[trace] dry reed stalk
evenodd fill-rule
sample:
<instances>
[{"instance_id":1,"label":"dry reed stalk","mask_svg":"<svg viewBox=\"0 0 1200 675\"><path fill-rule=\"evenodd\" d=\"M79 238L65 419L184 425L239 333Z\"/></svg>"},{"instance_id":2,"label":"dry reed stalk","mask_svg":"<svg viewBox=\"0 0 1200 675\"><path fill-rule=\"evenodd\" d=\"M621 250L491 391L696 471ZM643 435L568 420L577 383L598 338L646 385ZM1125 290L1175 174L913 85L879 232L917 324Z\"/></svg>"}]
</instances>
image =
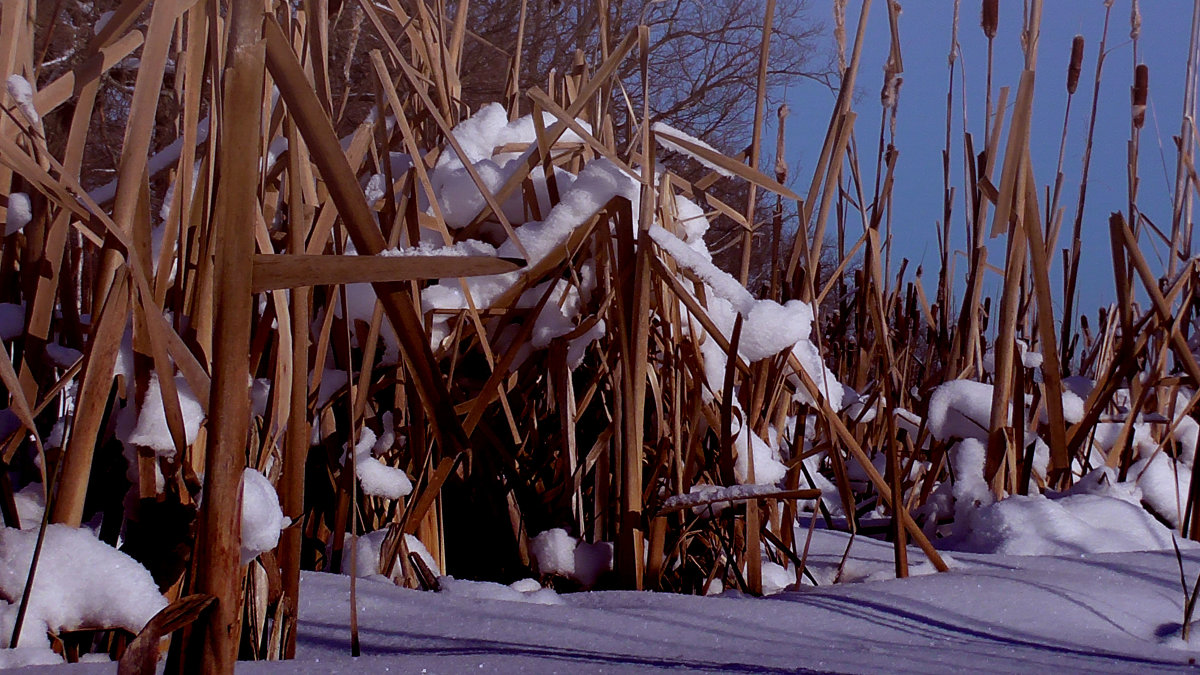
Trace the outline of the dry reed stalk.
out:
<instances>
[{"instance_id":1,"label":"dry reed stalk","mask_svg":"<svg viewBox=\"0 0 1200 675\"><path fill-rule=\"evenodd\" d=\"M1106 4L1105 18L1098 50L1092 97L1092 104L1084 150L1079 194L1072 231L1071 247L1068 261L1065 267L1066 282L1063 293L1063 301L1064 305L1060 345L1065 351L1070 343L1071 327L1074 321L1074 307L1081 243L1083 214L1086 201L1088 180L1099 100L1101 77L1106 54L1106 45L1111 8L1111 4ZM1064 365L1070 362L1070 353L1064 352L1061 360ZM1074 62L1074 45L1072 62Z\"/></svg>"},{"instance_id":2,"label":"dry reed stalk","mask_svg":"<svg viewBox=\"0 0 1200 675\"><path fill-rule=\"evenodd\" d=\"M1009 235L999 322L996 339L995 368L997 375L993 393L989 426L990 431L985 476L990 482L994 480L1001 466L1004 445L997 440L999 431L1010 424L1010 405L1013 395L1011 378L1006 374L1013 373L1017 322L1027 246L1025 232L1019 221L1024 218L1024 208L1026 196L1026 176L1029 130L1032 108L1034 72L1026 69L1022 74L1009 135L992 233L994 237L1006 227ZM999 490L998 486L993 482L993 490Z\"/></svg>"},{"instance_id":3,"label":"dry reed stalk","mask_svg":"<svg viewBox=\"0 0 1200 675\"><path fill-rule=\"evenodd\" d=\"M849 66L843 69L837 102L832 114L815 171L806 197L803 202L797 233L789 259L786 278L793 287L792 295L808 301L815 293L811 276L813 255L819 255L821 239L815 238L817 253L811 252L807 234L813 204L816 200L826 173L832 165L840 166L842 156L834 151L836 146L844 147L845 141L838 141L843 129L845 116L849 111L858 70L866 27L872 0L863 0L861 7L854 45ZM796 283L799 266L802 256L809 267L808 283L798 287Z\"/></svg>"},{"instance_id":4,"label":"dry reed stalk","mask_svg":"<svg viewBox=\"0 0 1200 675\"><path fill-rule=\"evenodd\" d=\"M981 27L988 41L987 54L985 113L985 126L984 137L990 136L993 112L996 108L992 107L992 87L994 56L994 41L997 33L998 23L999 0L983 0L981 14Z\"/></svg>"},{"instance_id":5,"label":"dry reed stalk","mask_svg":"<svg viewBox=\"0 0 1200 675\"><path fill-rule=\"evenodd\" d=\"M960 0L954 0L950 45L948 52L948 66L946 108L945 141L942 160L943 166L943 217L939 242L940 252L940 265L937 296L941 314L939 318L941 326L948 328L952 319L951 301L952 293L950 267L950 256L951 250L950 239L954 194L950 176L952 128L953 124L954 72L960 48L958 40L958 32Z\"/></svg>"},{"instance_id":6,"label":"dry reed stalk","mask_svg":"<svg viewBox=\"0 0 1200 675\"><path fill-rule=\"evenodd\" d=\"M656 210L656 192L653 175L643 167L641 179L640 211L635 229L631 205L621 204L616 218L619 268L632 270L622 281L615 309L619 336L623 337L622 360L622 424L620 438L622 484L618 536L614 564L616 572L627 587L642 590L644 569L642 512L644 507L642 493L643 480L646 383L651 292L649 258L652 248L649 233ZM653 166L656 146L650 129L648 80L649 30L641 25L638 31L641 71L644 85L641 121L641 152L648 166ZM633 236L636 231L636 254Z\"/></svg>"},{"instance_id":7,"label":"dry reed stalk","mask_svg":"<svg viewBox=\"0 0 1200 675\"><path fill-rule=\"evenodd\" d=\"M1193 6L1185 82L1175 179L1172 214L1171 241L1168 258L1167 274L1172 277L1177 271L1177 252L1191 251L1191 227L1190 223L1193 195L1187 187L1187 175L1184 167L1188 160L1193 157L1196 136L1194 126L1188 122L1197 116L1197 73L1200 68L1200 55L1196 52L1200 42L1200 6Z\"/></svg>"},{"instance_id":8,"label":"dry reed stalk","mask_svg":"<svg viewBox=\"0 0 1200 675\"><path fill-rule=\"evenodd\" d=\"M1084 53L1085 41L1083 35L1076 35L1073 40L1068 66L1066 81L1067 100L1065 106L1058 158L1053 191L1048 203L1045 216L1047 256L1051 253L1058 239L1060 223L1057 217L1060 212L1059 205L1064 177L1062 171L1065 154L1071 107L1078 85ZM1068 359L1065 346L1061 360L1066 363ZM1064 332L1063 339L1068 339L1069 335Z\"/></svg>"},{"instance_id":9,"label":"dry reed stalk","mask_svg":"<svg viewBox=\"0 0 1200 675\"><path fill-rule=\"evenodd\" d=\"M765 112L771 34L775 9L775 0L766 0L759 53L756 94L749 162L751 167L758 168L761 160L761 144ZM752 252L752 242L755 228L755 214L757 203L757 186L751 183L748 190L745 211L745 221L750 227L742 233L740 272L738 278L743 286L748 284Z\"/></svg>"},{"instance_id":10,"label":"dry reed stalk","mask_svg":"<svg viewBox=\"0 0 1200 675\"><path fill-rule=\"evenodd\" d=\"M308 289L297 289L290 294L289 314L293 339L291 368L292 380L288 405L288 421L281 480L281 502L286 516L298 523L303 511L303 469L310 442L307 405L309 337L311 299ZM295 121L289 118L284 125L289 148L288 165L288 252L294 255L302 254L312 223L306 212L301 168L305 163L306 156ZM279 555L284 581L284 594L293 602L292 607L298 607L300 532L294 528L282 534ZM288 654L294 654L294 630L285 650Z\"/></svg>"},{"instance_id":11,"label":"dry reed stalk","mask_svg":"<svg viewBox=\"0 0 1200 675\"><path fill-rule=\"evenodd\" d=\"M212 417L222 421L212 432L206 462L204 507L200 511L194 586L199 592L215 597L216 603L184 645L185 660L199 665L206 672L232 672L240 640L239 563L242 475L245 464L244 452L250 421L250 401L237 393L244 390L250 370L247 359L252 327L251 284L254 230L240 224L253 221L259 184L257 156L243 149L259 147L262 142L262 107L266 68L261 16L255 3L241 3L232 14L222 91L224 107L219 127L221 149L218 159L222 181L215 214L215 320L222 330L214 337L213 383L209 409Z\"/></svg>"}]
</instances>

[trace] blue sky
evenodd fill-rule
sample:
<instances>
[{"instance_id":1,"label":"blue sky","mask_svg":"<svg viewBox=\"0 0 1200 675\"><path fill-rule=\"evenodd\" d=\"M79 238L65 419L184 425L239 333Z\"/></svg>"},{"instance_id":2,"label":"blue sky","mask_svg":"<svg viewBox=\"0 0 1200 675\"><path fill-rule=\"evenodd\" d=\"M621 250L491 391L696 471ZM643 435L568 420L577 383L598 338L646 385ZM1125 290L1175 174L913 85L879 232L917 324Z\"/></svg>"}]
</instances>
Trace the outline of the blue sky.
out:
<instances>
[{"instance_id":1,"label":"blue sky","mask_svg":"<svg viewBox=\"0 0 1200 675\"><path fill-rule=\"evenodd\" d=\"M893 270L902 257L910 260L909 272L922 263L931 289L938 265L937 224L942 218L942 150L944 146L947 79L953 0L907 0L900 18L901 49L905 67L895 144L899 151L893 221ZM1097 54L1105 16L1103 0L1046 0L1043 16L1032 129L1033 166L1040 194L1054 179L1066 100L1065 78L1073 36L1080 33L1087 39L1083 72L1072 106L1064 164L1063 205L1066 209L1058 250L1066 246L1075 212ZM1134 55L1130 32L1130 0L1118 0L1112 8L1084 221L1078 306L1093 316L1097 307L1115 300L1108 240L1108 213L1127 207L1126 157L1130 128L1130 92ZM1169 233L1176 152L1172 137L1179 134L1192 5L1184 0L1141 0L1142 27L1138 60L1150 67L1149 107L1141 138L1139 206L1146 216ZM880 119L879 93L890 42L886 1L873 2L859 74L856 129L865 181L872 185ZM806 81L786 93L792 113L787 122L788 156L798 190L806 190L818 157L835 94ZM967 126L981 149L983 133L987 42L979 25L980 1L966 0L961 7L959 38L967 104ZM994 91L1009 85L1014 99L1023 62L1020 40L1021 2L1003 0L1000 9L1000 25L995 45ZM963 73L956 68L956 95L951 155L952 185L958 185L952 221L953 250L964 251L965 229L962 193L962 111ZM1002 236L989 244L989 263L1002 266L1005 242ZM1061 254L1055 253L1051 275L1060 302ZM1150 248L1144 237L1143 248L1153 265L1164 259L1165 247ZM859 3L850 2L846 29L853 39ZM1000 275L989 273L984 292L999 295ZM955 276L961 280L966 270L965 258L956 255Z\"/></svg>"}]
</instances>

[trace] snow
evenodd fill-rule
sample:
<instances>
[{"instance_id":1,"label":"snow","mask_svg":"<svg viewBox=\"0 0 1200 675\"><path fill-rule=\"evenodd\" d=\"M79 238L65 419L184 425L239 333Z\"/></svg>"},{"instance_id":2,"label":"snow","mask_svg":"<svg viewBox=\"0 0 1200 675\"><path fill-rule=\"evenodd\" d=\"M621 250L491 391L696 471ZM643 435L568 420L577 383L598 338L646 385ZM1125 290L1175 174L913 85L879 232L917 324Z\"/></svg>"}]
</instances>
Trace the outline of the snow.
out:
<instances>
[{"instance_id":1,"label":"snow","mask_svg":"<svg viewBox=\"0 0 1200 675\"><path fill-rule=\"evenodd\" d=\"M1143 509L1126 501L1085 494L1079 494L1056 499L1039 496L1014 495L971 512L965 524L969 531L961 549L976 552L1031 556L1044 556L1167 549L1171 547L1172 533Z\"/></svg>"},{"instance_id":2,"label":"snow","mask_svg":"<svg viewBox=\"0 0 1200 675\"><path fill-rule=\"evenodd\" d=\"M692 485L687 494L674 495L663 501L660 511L669 511L690 508L695 515L709 517L718 515L737 501L744 500L760 495L777 493L778 489L770 485L738 485L725 487L705 484Z\"/></svg>"},{"instance_id":3,"label":"snow","mask_svg":"<svg viewBox=\"0 0 1200 675\"><path fill-rule=\"evenodd\" d=\"M50 524L46 530L28 607L18 644L22 647L48 647L47 630L58 632L86 627L119 627L137 633L166 603L150 575L139 563L97 539L90 530ZM0 647L8 647L38 534L37 530L20 530L5 528L0 530Z\"/></svg>"},{"instance_id":4,"label":"snow","mask_svg":"<svg viewBox=\"0 0 1200 675\"><path fill-rule=\"evenodd\" d=\"M1041 367L1044 358L1042 354L1031 350L1027 342L1018 338L1015 342L1017 349L1017 357L1023 368L1037 369ZM982 364L985 372L989 374L994 373L995 367L995 351L993 347L987 351L983 357Z\"/></svg>"},{"instance_id":5,"label":"snow","mask_svg":"<svg viewBox=\"0 0 1200 675\"><path fill-rule=\"evenodd\" d=\"M536 535L530 542L530 552L536 562L536 567L542 575L556 575L578 581L585 588L591 588L602 575L612 570L613 560L613 545L607 542L588 543L579 541L561 528L553 528Z\"/></svg>"},{"instance_id":6,"label":"snow","mask_svg":"<svg viewBox=\"0 0 1200 675\"><path fill-rule=\"evenodd\" d=\"M145 397L139 409L136 426L125 440L127 444L149 448L162 457L175 457L176 451L167 422L162 392L157 373L152 373L150 378ZM203 407L192 391L184 375L175 375L175 382L184 423L185 439L188 445L194 443L204 416Z\"/></svg>"},{"instance_id":7,"label":"snow","mask_svg":"<svg viewBox=\"0 0 1200 675\"><path fill-rule=\"evenodd\" d=\"M568 534L564 528L553 528L536 535L530 542L530 552L534 559L538 571L545 575L558 575L566 577L572 577L575 571L574 550L579 541Z\"/></svg>"},{"instance_id":8,"label":"snow","mask_svg":"<svg viewBox=\"0 0 1200 675\"><path fill-rule=\"evenodd\" d=\"M70 367L83 357L83 353L78 350L60 345L52 342L45 345L46 354L55 365L65 369Z\"/></svg>"},{"instance_id":9,"label":"snow","mask_svg":"<svg viewBox=\"0 0 1200 675\"><path fill-rule=\"evenodd\" d=\"M575 568L574 577L585 588L589 588L595 585L605 573L612 571L614 559L614 545L609 542L598 542L592 543L580 542L574 550L574 562Z\"/></svg>"},{"instance_id":10,"label":"snow","mask_svg":"<svg viewBox=\"0 0 1200 675\"><path fill-rule=\"evenodd\" d=\"M99 34L104 28L114 15L115 11L106 11L101 13L94 26L93 25L94 34Z\"/></svg>"},{"instance_id":11,"label":"snow","mask_svg":"<svg viewBox=\"0 0 1200 675\"><path fill-rule=\"evenodd\" d=\"M1140 489L1144 503L1173 527L1179 527L1183 519L1181 515L1187 503L1192 472L1191 467L1179 462L1160 452L1139 460L1129 467L1128 474L1131 479L1136 479L1136 484Z\"/></svg>"},{"instance_id":12,"label":"snow","mask_svg":"<svg viewBox=\"0 0 1200 675\"><path fill-rule=\"evenodd\" d=\"M15 493L14 498L20 522L20 529L25 530L39 527L42 519L45 507L44 491L42 483L30 483Z\"/></svg>"},{"instance_id":13,"label":"snow","mask_svg":"<svg viewBox=\"0 0 1200 675\"><path fill-rule=\"evenodd\" d=\"M355 448L355 471L364 494L391 499L399 499L411 493L413 488L410 480L403 470L386 465L372 455L372 449L377 445L377 438L372 430L363 428L359 441Z\"/></svg>"},{"instance_id":14,"label":"snow","mask_svg":"<svg viewBox=\"0 0 1200 675\"><path fill-rule=\"evenodd\" d=\"M717 154L722 154L707 143L701 140L661 122L656 122L651 126L655 139L665 147L689 156L708 168L725 177L733 177L732 173L693 153L679 144L674 139L682 140L710 151Z\"/></svg>"},{"instance_id":15,"label":"snow","mask_svg":"<svg viewBox=\"0 0 1200 675\"><path fill-rule=\"evenodd\" d=\"M32 209L29 194L22 192L14 192L9 195L7 208L5 236L9 236L23 230L26 225L32 221Z\"/></svg>"},{"instance_id":16,"label":"snow","mask_svg":"<svg viewBox=\"0 0 1200 675\"><path fill-rule=\"evenodd\" d=\"M33 102L33 89L29 81L17 74L10 74L6 81L7 91L27 123L32 126L36 126L40 121L40 117Z\"/></svg>"},{"instance_id":17,"label":"snow","mask_svg":"<svg viewBox=\"0 0 1200 675\"><path fill-rule=\"evenodd\" d=\"M829 584L757 599L730 591L713 598L660 593L596 592L553 596L525 580L510 586L442 579L443 593L406 590L386 581L360 580L357 587L361 657L349 658L348 579L333 575L303 572L297 657L293 662L239 663L238 670L245 673L410 672L654 672L895 672L899 673L1026 672L1193 672L1188 663L1200 650L1171 641L1182 617L1178 567L1173 552L1074 555L1059 557L1022 557L957 554L950 573L888 580L892 545L859 537L854 540L842 579L877 579L860 583ZM817 530L808 559L817 578L833 576L849 540L846 534ZM1186 551L1184 562L1189 577L1200 567L1200 554ZM764 579L777 584L785 578L773 567ZM556 604L528 602L539 593ZM86 672L94 666L71 666L63 671Z\"/></svg>"},{"instance_id":18,"label":"snow","mask_svg":"<svg viewBox=\"0 0 1200 675\"><path fill-rule=\"evenodd\" d=\"M545 588L532 589L526 584L517 581L514 585L505 585L494 582L463 580L447 576L439 577L440 595L486 603L497 601L504 603L523 603L539 605L563 605L561 597L553 589Z\"/></svg>"},{"instance_id":19,"label":"snow","mask_svg":"<svg viewBox=\"0 0 1200 675\"><path fill-rule=\"evenodd\" d=\"M675 215L677 224L682 230L682 240L694 248L703 255L708 252L702 236L709 230L709 222L703 210L691 200L681 195L675 195Z\"/></svg>"},{"instance_id":20,"label":"snow","mask_svg":"<svg viewBox=\"0 0 1200 675\"><path fill-rule=\"evenodd\" d=\"M359 536L353 540L355 559L354 565L355 575L359 577L380 577L382 573L379 566L382 544L388 532L386 527ZM420 540L411 534L404 534L404 540L409 552L417 554L431 571L436 575L439 571L439 566ZM397 562L393 567L391 581L398 583L403 583L403 566ZM349 534L347 539L348 545L351 540Z\"/></svg>"},{"instance_id":21,"label":"snow","mask_svg":"<svg viewBox=\"0 0 1200 675\"><path fill-rule=\"evenodd\" d=\"M989 423L993 389L992 385L968 380L955 380L938 386L930 397L928 417L928 427L933 437L939 440L948 440L952 438L975 438L986 442Z\"/></svg>"},{"instance_id":22,"label":"snow","mask_svg":"<svg viewBox=\"0 0 1200 675\"><path fill-rule=\"evenodd\" d=\"M386 177L382 174L373 174L364 189L364 193L367 203L372 206L386 196Z\"/></svg>"},{"instance_id":23,"label":"snow","mask_svg":"<svg viewBox=\"0 0 1200 675\"><path fill-rule=\"evenodd\" d=\"M457 257L478 256L496 256L496 249L485 242L473 240L465 240L451 246L437 246L423 240L417 246L388 249L381 251L379 255L385 257L427 256L453 256Z\"/></svg>"},{"instance_id":24,"label":"snow","mask_svg":"<svg viewBox=\"0 0 1200 675\"><path fill-rule=\"evenodd\" d=\"M284 517L275 488L263 474L252 468L246 468L243 473L240 552L242 565L246 565L263 552L271 550L277 546L281 530L290 522Z\"/></svg>"}]
</instances>

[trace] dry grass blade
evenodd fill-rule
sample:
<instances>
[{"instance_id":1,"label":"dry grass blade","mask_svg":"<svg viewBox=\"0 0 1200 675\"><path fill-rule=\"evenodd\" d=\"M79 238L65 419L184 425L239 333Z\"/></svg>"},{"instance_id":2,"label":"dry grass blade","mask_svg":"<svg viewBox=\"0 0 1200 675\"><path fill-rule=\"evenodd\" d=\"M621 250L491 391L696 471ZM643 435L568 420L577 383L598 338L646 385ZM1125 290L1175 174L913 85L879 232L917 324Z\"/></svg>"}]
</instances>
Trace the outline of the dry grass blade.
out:
<instances>
[{"instance_id":1,"label":"dry grass blade","mask_svg":"<svg viewBox=\"0 0 1200 675\"><path fill-rule=\"evenodd\" d=\"M799 200L799 196L791 190L764 174L756 166L750 166L688 140L672 134L667 130L658 128L653 130L654 136L666 138L670 145L679 147L709 164L714 165L754 185L770 191L790 200Z\"/></svg>"},{"instance_id":2,"label":"dry grass blade","mask_svg":"<svg viewBox=\"0 0 1200 675\"><path fill-rule=\"evenodd\" d=\"M118 664L118 675L147 675L157 671L160 640L198 620L212 605L216 598L200 594L195 594L183 597L173 602L154 616L127 647Z\"/></svg>"}]
</instances>

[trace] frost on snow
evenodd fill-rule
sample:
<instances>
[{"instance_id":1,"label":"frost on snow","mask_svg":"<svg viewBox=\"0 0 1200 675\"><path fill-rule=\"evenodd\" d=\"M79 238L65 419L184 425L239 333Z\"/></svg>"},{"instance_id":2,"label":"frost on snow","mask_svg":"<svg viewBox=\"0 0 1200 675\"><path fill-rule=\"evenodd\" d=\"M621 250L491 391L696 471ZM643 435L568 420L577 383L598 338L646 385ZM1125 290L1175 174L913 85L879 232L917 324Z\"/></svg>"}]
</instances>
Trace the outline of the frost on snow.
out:
<instances>
[{"instance_id":1,"label":"frost on snow","mask_svg":"<svg viewBox=\"0 0 1200 675\"><path fill-rule=\"evenodd\" d=\"M100 541L88 530L53 524L47 527L29 603L18 643L19 647L49 646L46 634L48 630L59 632L89 627L120 627L136 634L166 603L148 571L132 558ZM8 647L38 533L36 529L24 530L0 528L0 647Z\"/></svg>"}]
</instances>

